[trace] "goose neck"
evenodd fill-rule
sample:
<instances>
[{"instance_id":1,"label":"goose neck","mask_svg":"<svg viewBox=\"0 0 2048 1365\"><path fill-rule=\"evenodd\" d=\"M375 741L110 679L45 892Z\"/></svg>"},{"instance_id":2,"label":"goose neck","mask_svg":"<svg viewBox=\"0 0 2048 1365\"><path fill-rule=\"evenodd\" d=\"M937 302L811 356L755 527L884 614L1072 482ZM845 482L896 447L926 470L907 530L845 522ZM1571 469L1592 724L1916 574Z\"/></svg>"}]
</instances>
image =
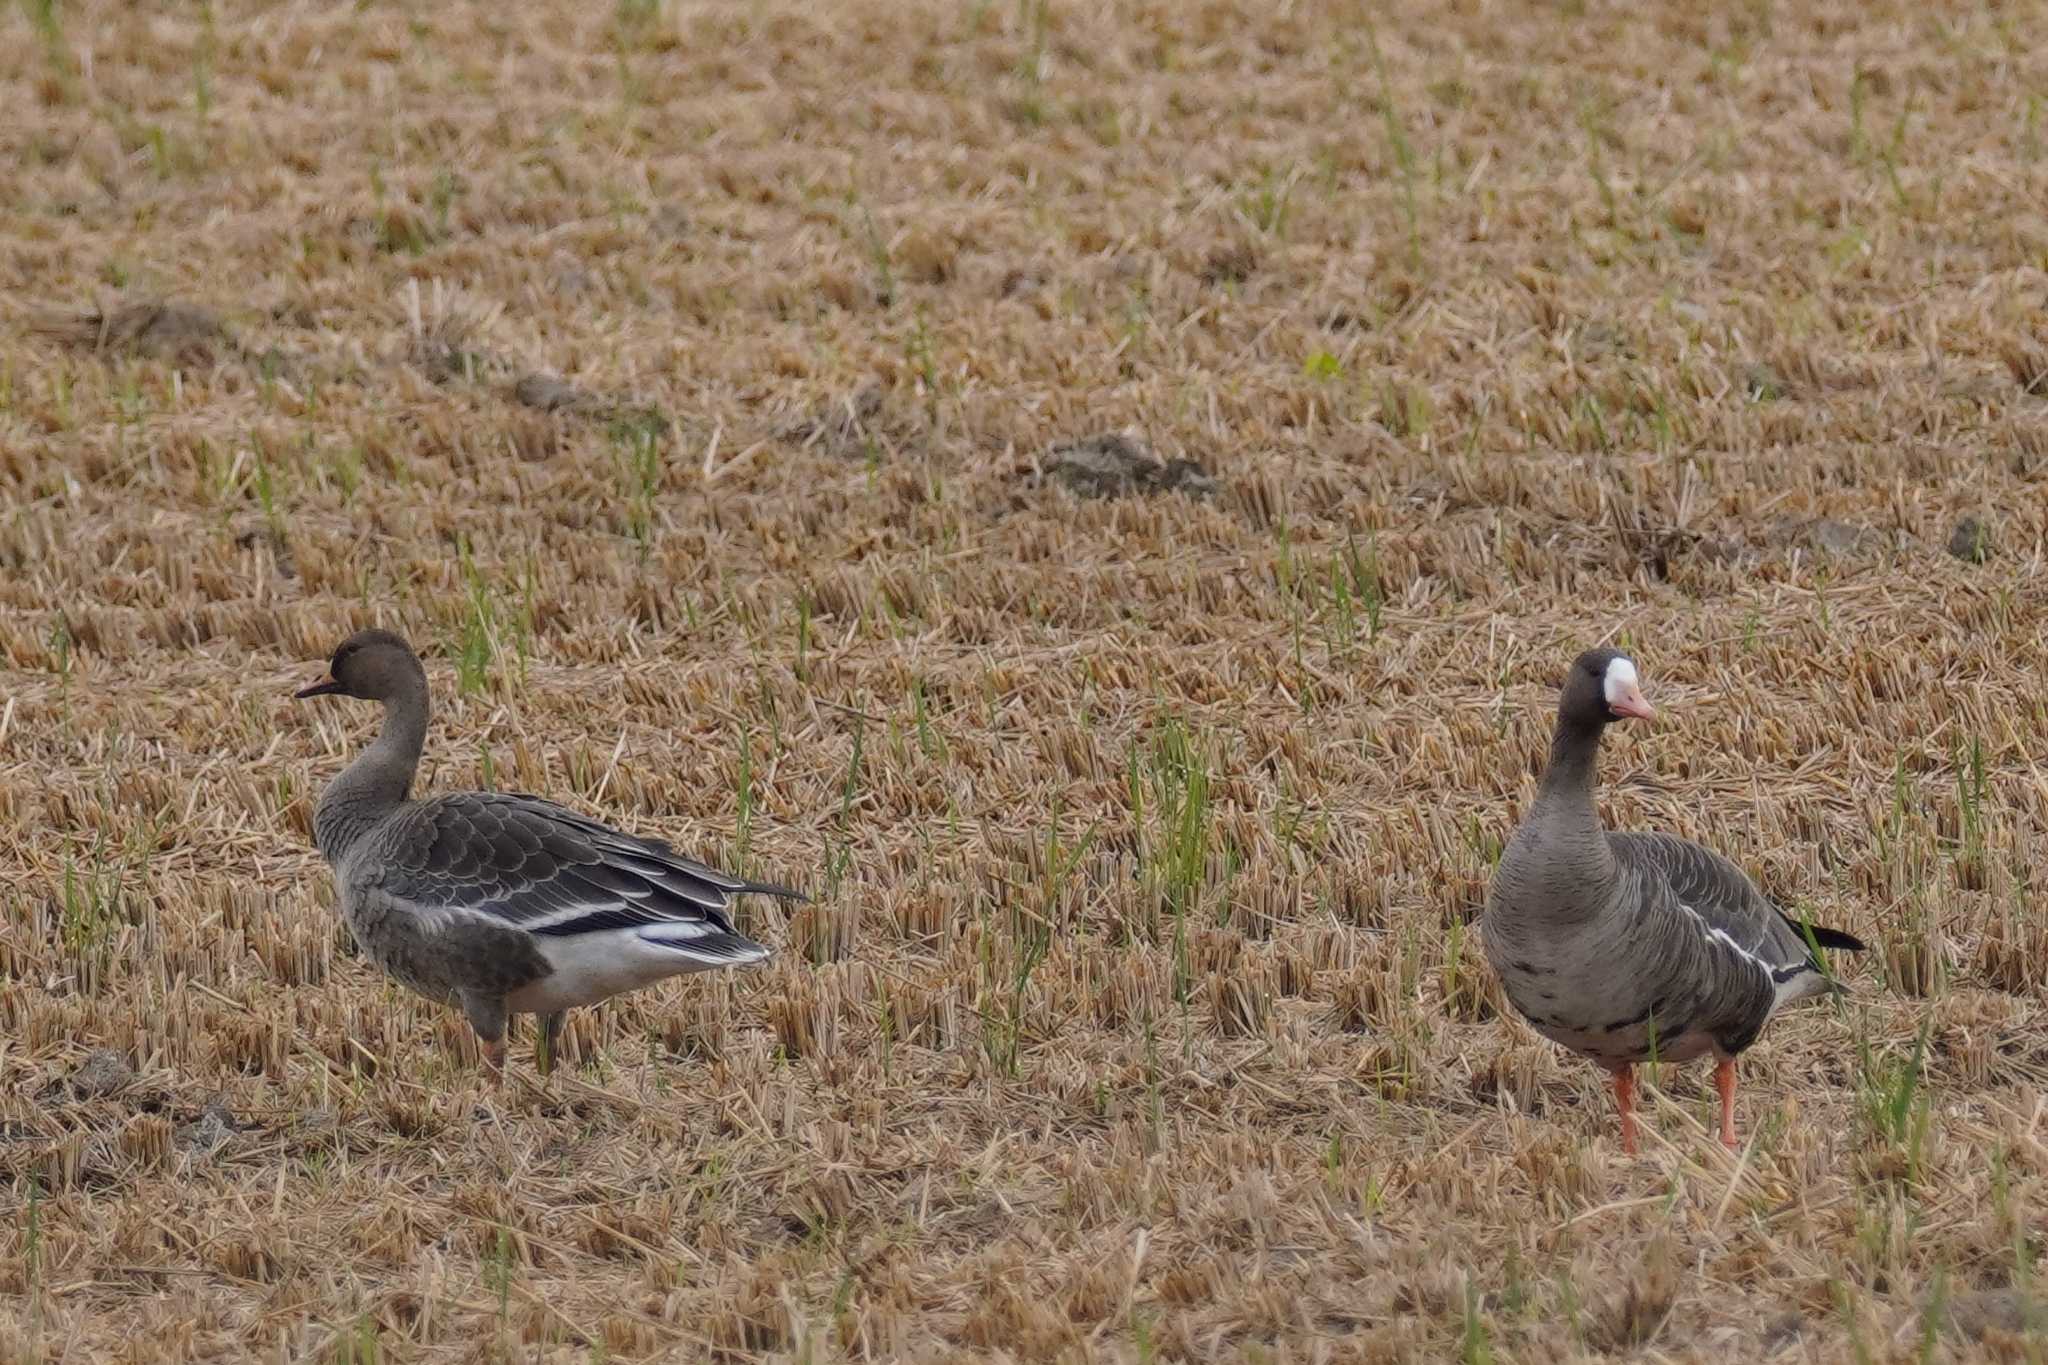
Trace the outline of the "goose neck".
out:
<instances>
[{"instance_id":1,"label":"goose neck","mask_svg":"<svg viewBox=\"0 0 2048 1365\"><path fill-rule=\"evenodd\" d=\"M425 742L428 708L424 678L386 700L380 735L330 784L323 795L315 816L315 840L330 861L337 861L366 831L408 799Z\"/></svg>"}]
</instances>

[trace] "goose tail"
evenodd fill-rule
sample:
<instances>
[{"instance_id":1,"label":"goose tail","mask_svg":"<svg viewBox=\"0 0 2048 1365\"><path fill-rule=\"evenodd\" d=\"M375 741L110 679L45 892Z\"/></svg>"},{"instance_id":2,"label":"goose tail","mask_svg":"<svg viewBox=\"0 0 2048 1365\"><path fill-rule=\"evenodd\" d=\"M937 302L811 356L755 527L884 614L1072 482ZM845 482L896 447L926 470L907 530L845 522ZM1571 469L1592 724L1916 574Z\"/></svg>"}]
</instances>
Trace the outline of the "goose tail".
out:
<instances>
[{"instance_id":1,"label":"goose tail","mask_svg":"<svg viewBox=\"0 0 2048 1365\"><path fill-rule=\"evenodd\" d=\"M764 895L779 899L808 904L810 898L806 893L779 884L762 882L745 882L732 893L736 895Z\"/></svg>"},{"instance_id":2,"label":"goose tail","mask_svg":"<svg viewBox=\"0 0 2048 1365\"><path fill-rule=\"evenodd\" d=\"M664 932L663 926L650 926L639 931L636 936L642 944L663 954L672 955L683 960L682 970L738 967L764 962L773 955L771 949L736 932L718 931L688 935Z\"/></svg>"},{"instance_id":3,"label":"goose tail","mask_svg":"<svg viewBox=\"0 0 2048 1365\"><path fill-rule=\"evenodd\" d=\"M1804 926L1804 931L1810 933L1815 943L1822 948L1849 951L1866 951L1868 946L1864 941L1847 932L1818 925Z\"/></svg>"}]
</instances>

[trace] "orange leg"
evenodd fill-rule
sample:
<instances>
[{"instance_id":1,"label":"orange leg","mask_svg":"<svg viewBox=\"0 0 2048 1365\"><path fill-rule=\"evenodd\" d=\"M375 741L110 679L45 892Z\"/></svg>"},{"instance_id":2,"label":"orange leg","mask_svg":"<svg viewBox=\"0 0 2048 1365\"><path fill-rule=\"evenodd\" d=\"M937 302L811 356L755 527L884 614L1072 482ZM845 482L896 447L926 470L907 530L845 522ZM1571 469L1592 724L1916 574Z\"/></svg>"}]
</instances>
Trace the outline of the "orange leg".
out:
<instances>
[{"instance_id":1,"label":"orange leg","mask_svg":"<svg viewBox=\"0 0 2048 1365\"><path fill-rule=\"evenodd\" d=\"M1612 1071L1614 1090L1621 1120L1623 1151L1632 1156L1637 1153L1633 1099L1634 1091L1632 1067L1626 1063Z\"/></svg>"},{"instance_id":2,"label":"orange leg","mask_svg":"<svg viewBox=\"0 0 2048 1365\"><path fill-rule=\"evenodd\" d=\"M491 1085L495 1088L502 1088L506 1055L506 1043L502 1037L495 1040L479 1039L483 1060L490 1076Z\"/></svg>"},{"instance_id":3,"label":"orange leg","mask_svg":"<svg viewBox=\"0 0 2048 1365\"><path fill-rule=\"evenodd\" d=\"M460 997L460 1003L478 1041L484 1064L491 1074L493 1087L502 1087L506 1050L507 1012L502 998L463 992Z\"/></svg>"},{"instance_id":4,"label":"orange leg","mask_svg":"<svg viewBox=\"0 0 2048 1365\"><path fill-rule=\"evenodd\" d=\"M1738 1146L1734 1124L1734 1107L1736 1084L1736 1065L1733 1057L1724 1057L1717 1061L1715 1078L1721 1106L1721 1142L1732 1150Z\"/></svg>"}]
</instances>

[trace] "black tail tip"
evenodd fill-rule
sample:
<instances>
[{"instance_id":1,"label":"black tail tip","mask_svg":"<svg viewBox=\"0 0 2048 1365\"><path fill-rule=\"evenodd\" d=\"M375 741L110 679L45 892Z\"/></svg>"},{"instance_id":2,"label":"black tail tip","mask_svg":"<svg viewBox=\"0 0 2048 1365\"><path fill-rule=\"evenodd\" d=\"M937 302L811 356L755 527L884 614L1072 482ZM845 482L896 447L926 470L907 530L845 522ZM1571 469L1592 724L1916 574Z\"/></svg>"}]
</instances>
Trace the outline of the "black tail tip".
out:
<instances>
[{"instance_id":1,"label":"black tail tip","mask_svg":"<svg viewBox=\"0 0 2048 1365\"><path fill-rule=\"evenodd\" d=\"M1808 927L1816 943L1824 948L1848 951L1867 951L1868 945L1856 936L1840 930L1814 925Z\"/></svg>"}]
</instances>

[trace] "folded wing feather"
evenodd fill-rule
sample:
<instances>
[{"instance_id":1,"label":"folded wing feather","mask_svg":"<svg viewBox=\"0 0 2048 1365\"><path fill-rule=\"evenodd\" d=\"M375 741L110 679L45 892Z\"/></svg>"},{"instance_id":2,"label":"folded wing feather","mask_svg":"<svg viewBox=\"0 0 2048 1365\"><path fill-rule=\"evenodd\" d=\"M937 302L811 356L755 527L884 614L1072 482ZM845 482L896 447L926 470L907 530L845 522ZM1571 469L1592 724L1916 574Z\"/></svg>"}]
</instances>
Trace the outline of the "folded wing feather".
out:
<instances>
[{"instance_id":1,"label":"folded wing feather","mask_svg":"<svg viewBox=\"0 0 2048 1365\"><path fill-rule=\"evenodd\" d=\"M381 858L373 861L383 891L412 905L428 917L463 912L478 914L541 936L566 937L628 928L659 927L659 938L706 950L734 932L724 913L734 895L753 892L798 899L789 889L733 877L678 854L667 842L628 835L541 798L512 793L457 793L412 804L383 831Z\"/></svg>"},{"instance_id":2,"label":"folded wing feather","mask_svg":"<svg viewBox=\"0 0 2048 1365\"><path fill-rule=\"evenodd\" d=\"M1706 933L1758 962L1779 983L1804 971L1823 972L1801 925L1757 888L1753 881L1733 862L1701 844L1662 833L1610 833L1608 838L1619 860L1659 873ZM1861 941L1841 931L1814 926L1815 940L1825 947L1862 949Z\"/></svg>"}]
</instances>

